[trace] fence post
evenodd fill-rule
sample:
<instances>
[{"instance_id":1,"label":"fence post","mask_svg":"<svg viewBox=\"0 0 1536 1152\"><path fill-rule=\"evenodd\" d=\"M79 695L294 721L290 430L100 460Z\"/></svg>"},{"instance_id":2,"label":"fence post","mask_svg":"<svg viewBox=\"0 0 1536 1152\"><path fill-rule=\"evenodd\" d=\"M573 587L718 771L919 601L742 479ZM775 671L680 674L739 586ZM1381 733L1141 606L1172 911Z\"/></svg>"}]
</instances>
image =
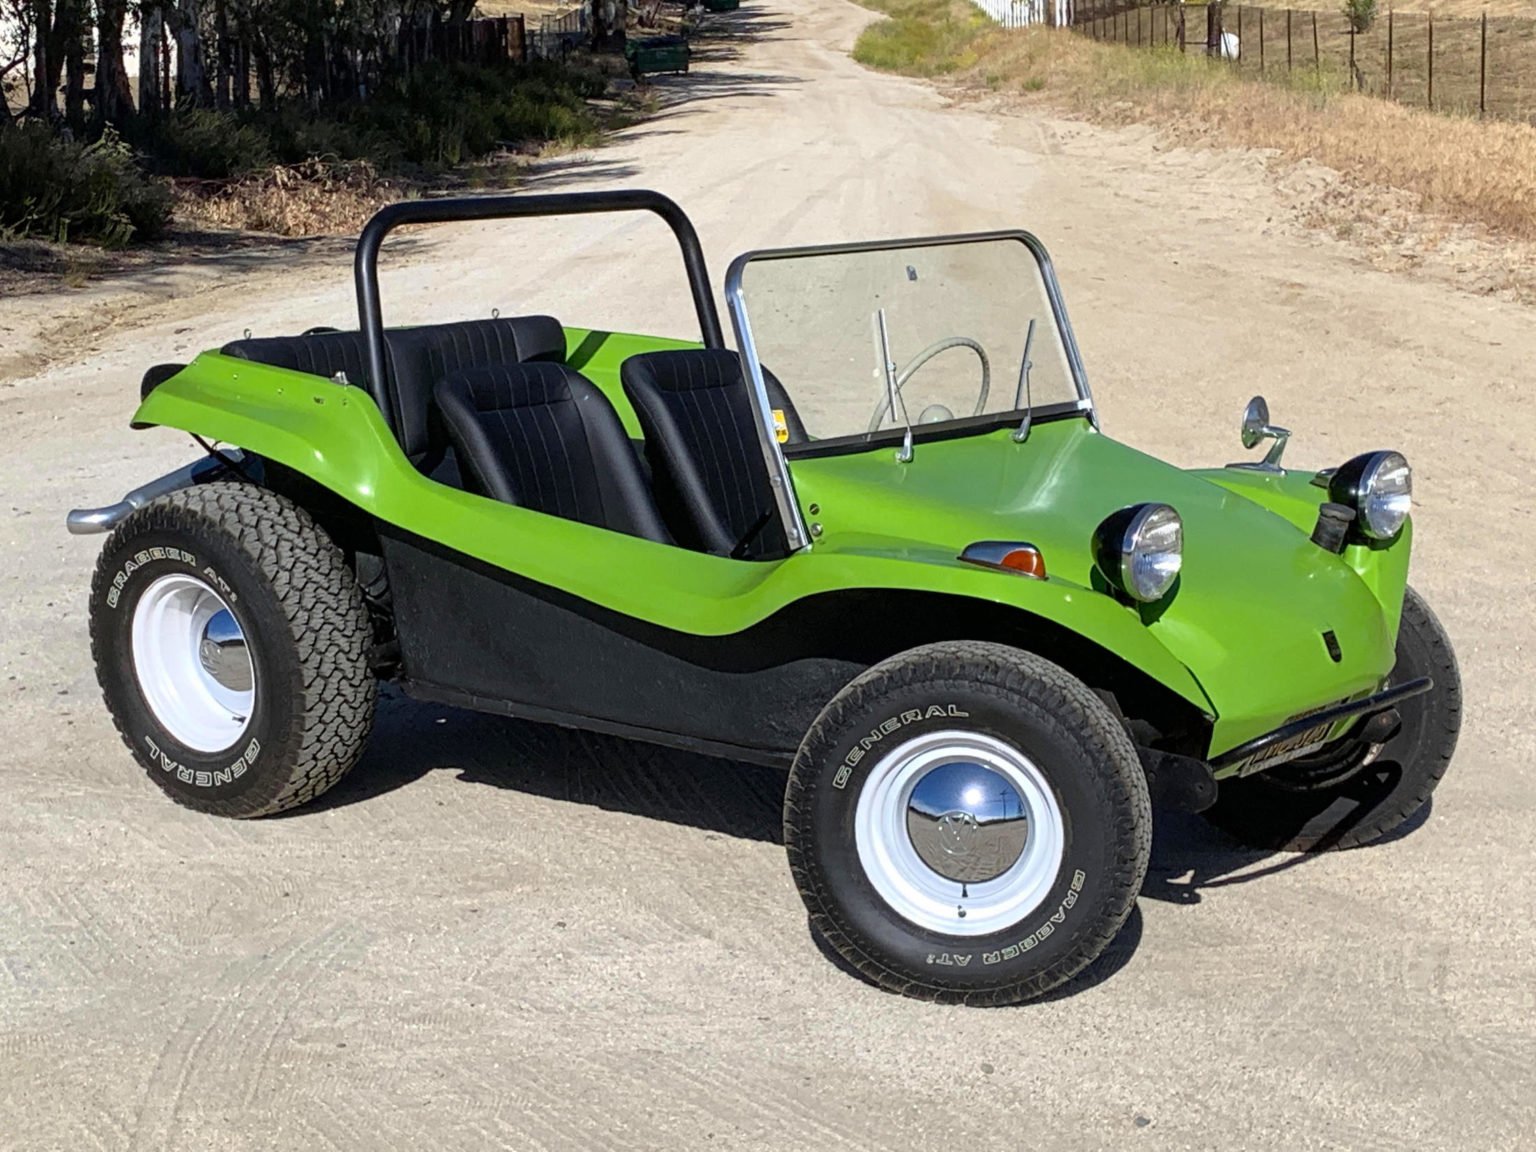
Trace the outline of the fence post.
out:
<instances>
[{"instance_id":1,"label":"fence post","mask_svg":"<svg viewBox=\"0 0 1536 1152\"><path fill-rule=\"evenodd\" d=\"M1394 44L1394 11L1389 7L1387 26L1387 49L1386 66L1387 94L1389 99L1394 99L1394 66L1393 62Z\"/></svg>"},{"instance_id":2,"label":"fence post","mask_svg":"<svg viewBox=\"0 0 1536 1152\"><path fill-rule=\"evenodd\" d=\"M1186 39L1186 33L1185 12L1184 8L1181 4L1179 8L1177 28L1178 46L1181 56L1185 53L1187 44Z\"/></svg>"},{"instance_id":3,"label":"fence post","mask_svg":"<svg viewBox=\"0 0 1536 1152\"><path fill-rule=\"evenodd\" d=\"M1260 6L1259 11L1259 62L1261 75L1263 75L1265 68L1264 16L1264 8Z\"/></svg>"},{"instance_id":4,"label":"fence post","mask_svg":"<svg viewBox=\"0 0 1536 1152\"><path fill-rule=\"evenodd\" d=\"M1316 12L1314 9L1311 14L1312 33L1312 37L1314 48L1314 64L1316 73L1320 76L1320 55L1318 35L1317 18Z\"/></svg>"},{"instance_id":5,"label":"fence post","mask_svg":"<svg viewBox=\"0 0 1536 1152\"><path fill-rule=\"evenodd\" d=\"M1487 42L1487 13L1484 9L1481 20L1480 56L1479 81L1479 107L1480 117L1486 116L1486 64Z\"/></svg>"},{"instance_id":6,"label":"fence post","mask_svg":"<svg viewBox=\"0 0 1536 1152\"><path fill-rule=\"evenodd\" d=\"M1349 63L1351 78L1351 85L1353 89L1358 91L1360 87L1358 70L1356 66L1356 32L1352 23L1349 29Z\"/></svg>"},{"instance_id":7,"label":"fence post","mask_svg":"<svg viewBox=\"0 0 1536 1152\"><path fill-rule=\"evenodd\" d=\"M1433 15L1431 11L1428 18L1427 81L1427 94L1428 108L1433 111L1434 105L1434 30Z\"/></svg>"},{"instance_id":8,"label":"fence post","mask_svg":"<svg viewBox=\"0 0 1536 1152\"><path fill-rule=\"evenodd\" d=\"M1244 6L1240 5L1237 8L1237 30L1238 50L1234 59L1234 66L1240 67L1242 63L1243 19Z\"/></svg>"}]
</instances>

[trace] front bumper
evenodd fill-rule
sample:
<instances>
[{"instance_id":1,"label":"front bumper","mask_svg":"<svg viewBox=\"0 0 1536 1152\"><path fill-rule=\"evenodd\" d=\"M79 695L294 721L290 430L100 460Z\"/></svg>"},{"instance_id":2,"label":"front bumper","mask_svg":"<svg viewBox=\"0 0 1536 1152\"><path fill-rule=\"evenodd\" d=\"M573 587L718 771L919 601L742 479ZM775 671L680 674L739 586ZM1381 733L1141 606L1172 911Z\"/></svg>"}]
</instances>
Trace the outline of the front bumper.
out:
<instances>
[{"instance_id":1,"label":"front bumper","mask_svg":"<svg viewBox=\"0 0 1536 1152\"><path fill-rule=\"evenodd\" d=\"M1254 770L1260 764L1264 767L1276 766L1305 753L1310 749L1299 747L1289 755L1270 756L1277 747L1302 738L1315 729L1333 728L1342 722L1384 711L1402 701L1430 691L1433 687L1432 679L1423 677L1384 690L1368 697L1335 705L1292 720L1271 731L1237 746L1211 759L1210 766L1218 778L1245 774L1245 769Z\"/></svg>"}]
</instances>

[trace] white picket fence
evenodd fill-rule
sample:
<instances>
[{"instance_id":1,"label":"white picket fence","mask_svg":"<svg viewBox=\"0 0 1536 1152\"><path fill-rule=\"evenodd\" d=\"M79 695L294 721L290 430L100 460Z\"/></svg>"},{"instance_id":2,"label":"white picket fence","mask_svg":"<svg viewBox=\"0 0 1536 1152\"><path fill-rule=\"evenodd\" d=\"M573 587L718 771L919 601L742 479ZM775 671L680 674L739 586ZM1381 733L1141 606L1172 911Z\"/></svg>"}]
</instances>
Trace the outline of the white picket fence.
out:
<instances>
[{"instance_id":1,"label":"white picket fence","mask_svg":"<svg viewBox=\"0 0 1536 1152\"><path fill-rule=\"evenodd\" d=\"M1072 0L971 0L983 11L995 21L1007 28L1018 28L1041 24L1051 23L1058 27L1069 26Z\"/></svg>"}]
</instances>

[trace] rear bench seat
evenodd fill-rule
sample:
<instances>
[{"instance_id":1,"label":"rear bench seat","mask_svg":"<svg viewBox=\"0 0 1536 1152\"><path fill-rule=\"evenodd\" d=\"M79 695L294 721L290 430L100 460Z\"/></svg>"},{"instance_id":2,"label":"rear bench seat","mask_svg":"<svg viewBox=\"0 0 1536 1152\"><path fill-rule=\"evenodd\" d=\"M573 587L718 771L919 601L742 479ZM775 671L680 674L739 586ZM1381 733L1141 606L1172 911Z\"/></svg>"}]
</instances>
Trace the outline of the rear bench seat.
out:
<instances>
[{"instance_id":1,"label":"rear bench seat","mask_svg":"<svg viewBox=\"0 0 1536 1152\"><path fill-rule=\"evenodd\" d=\"M533 361L563 362L567 343L560 323L550 316L533 316L469 321L385 330L389 378L385 384L395 431L403 451L422 472L443 483L460 486L457 464L432 401L434 386L450 374L471 369ZM337 331L290 337L247 338L226 344L220 351L225 355L328 378L342 371L351 384L366 388L368 380L366 340L359 331Z\"/></svg>"}]
</instances>

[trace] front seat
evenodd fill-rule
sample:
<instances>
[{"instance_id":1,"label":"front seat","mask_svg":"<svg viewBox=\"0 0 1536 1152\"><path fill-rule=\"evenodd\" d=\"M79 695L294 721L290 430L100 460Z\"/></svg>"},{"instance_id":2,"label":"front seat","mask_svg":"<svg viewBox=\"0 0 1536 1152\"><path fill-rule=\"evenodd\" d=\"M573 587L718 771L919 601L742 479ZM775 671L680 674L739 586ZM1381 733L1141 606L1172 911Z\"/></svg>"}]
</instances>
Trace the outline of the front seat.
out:
<instances>
[{"instance_id":1,"label":"front seat","mask_svg":"<svg viewBox=\"0 0 1536 1152\"><path fill-rule=\"evenodd\" d=\"M683 546L718 555L740 558L763 558L783 555L788 550L763 456L755 406L742 375L739 355L723 349L690 349L638 354L623 361L620 381L641 425L656 497L672 533ZM771 404L783 414L790 443L807 439L804 427L778 380L764 374Z\"/></svg>"},{"instance_id":2,"label":"front seat","mask_svg":"<svg viewBox=\"0 0 1536 1152\"><path fill-rule=\"evenodd\" d=\"M566 366L548 361L477 367L447 374L435 387L434 397L468 490L507 503L663 543L673 543L659 515L635 453L610 402L594 385Z\"/></svg>"}]
</instances>

